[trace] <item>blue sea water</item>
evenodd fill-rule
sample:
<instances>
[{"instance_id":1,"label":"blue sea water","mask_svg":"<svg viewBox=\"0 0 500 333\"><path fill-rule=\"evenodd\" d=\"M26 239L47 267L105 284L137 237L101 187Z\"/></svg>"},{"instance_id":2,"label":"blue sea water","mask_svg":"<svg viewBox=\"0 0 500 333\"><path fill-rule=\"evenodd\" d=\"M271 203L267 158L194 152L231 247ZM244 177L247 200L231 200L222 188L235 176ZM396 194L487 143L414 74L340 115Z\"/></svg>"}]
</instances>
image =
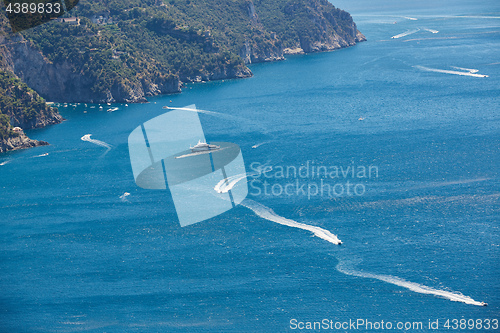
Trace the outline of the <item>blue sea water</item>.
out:
<instances>
[{"instance_id":1,"label":"blue sea water","mask_svg":"<svg viewBox=\"0 0 500 333\"><path fill-rule=\"evenodd\" d=\"M433 6L400 7L389 3L378 10L368 8L371 2L336 4L352 12L360 30L369 40L349 49L322 54L290 56L285 62L251 65L254 78L187 85L182 94L152 98L148 104L107 106L102 110L94 105L60 106L60 113L68 120L59 125L28 132L30 137L49 141L51 145L0 156L0 332L293 332L290 321L314 322L325 319L341 322L361 319L373 322L422 322L424 327L406 332L497 331L483 327L444 328L447 319L481 320L500 318L500 189L500 6L494 0L472 5L468 2L433 2ZM280 167L377 167L378 173L370 178L344 177L327 180L330 185L361 184L365 190L361 195L342 196L264 193L263 180L279 189L297 180L309 186L321 180L313 177L259 177L248 197L270 208L279 216L330 231L344 242L336 246L303 230L274 223L241 206L204 222L181 229L168 191L145 191L135 185L129 161L127 137L139 124L165 112L161 107L193 105L220 115L199 114L208 140L234 142L241 146L248 172L253 164ZM416 284L490 304L483 307L412 290ZM113 146L110 150L80 139L86 134ZM467 76L428 70L433 69L470 73L470 68L489 77ZM428 321L439 321L439 330L428 329ZM398 39L390 37L421 29ZM120 108L114 112L104 112L110 107ZM361 326L357 331L373 331Z\"/></svg>"}]
</instances>

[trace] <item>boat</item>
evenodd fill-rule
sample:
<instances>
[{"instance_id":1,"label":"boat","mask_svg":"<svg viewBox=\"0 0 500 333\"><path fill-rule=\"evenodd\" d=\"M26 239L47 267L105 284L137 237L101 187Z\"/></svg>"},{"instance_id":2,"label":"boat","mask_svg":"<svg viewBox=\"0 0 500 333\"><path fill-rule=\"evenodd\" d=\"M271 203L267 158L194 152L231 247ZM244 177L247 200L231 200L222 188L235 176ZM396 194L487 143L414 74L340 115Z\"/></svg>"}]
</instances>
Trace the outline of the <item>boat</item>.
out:
<instances>
[{"instance_id":1,"label":"boat","mask_svg":"<svg viewBox=\"0 0 500 333\"><path fill-rule=\"evenodd\" d=\"M199 139L198 145L197 143L194 147L190 147L191 151L194 152L199 152L206 151L217 150L221 148L220 146L209 144L200 140Z\"/></svg>"}]
</instances>

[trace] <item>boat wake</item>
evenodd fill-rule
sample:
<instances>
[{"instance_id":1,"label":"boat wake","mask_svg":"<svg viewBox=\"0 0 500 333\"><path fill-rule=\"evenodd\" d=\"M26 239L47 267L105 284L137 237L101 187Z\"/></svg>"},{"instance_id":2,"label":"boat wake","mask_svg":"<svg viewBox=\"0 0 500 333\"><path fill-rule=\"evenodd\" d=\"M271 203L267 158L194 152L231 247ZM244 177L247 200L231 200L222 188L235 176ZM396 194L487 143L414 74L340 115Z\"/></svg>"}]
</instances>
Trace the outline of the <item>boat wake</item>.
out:
<instances>
[{"instance_id":1,"label":"boat wake","mask_svg":"<svg viewBox=\"0 0 500 333\"><path fill-rule=\"evenodd\" d=\"M261 124L246 118L229 114L199 109L195 105L184 107L175 107L163 106L163 109L168 110L180 110L184 111L195 112L204 114L219 118L226 119L240 125L245 124L247 129L248 129L250 125L253 129L254 127L256 131L263 133L267 133L270 131L265 128Z\"/></svg>"},{"instance_id":2,"label":"boat wake","mask_svg":"<svg viewBox=\"0 0 500 333\"><path fill-rule=\"evenodd\" d=\"M413 34L421 30L419 29L413 29L415 30L410 30L400 34L392 36L391 38L393 39L397 39L403 37Z\"/></svg>"},{"instance_id":3,"label":"boat wake","mask_svg":"<svg viewBox=\"0 0 500 333\"><path fill-rule=\"evenodd\" d=\"M313 226L297 222L293 220L285 218L276 214L272 209L263 205L252 200L247 198L240 204L251 210L258 216L270 221L287 226L301 229L306 230L312 232L315 236L327 241L333 244L338 245L342 244L342 242L337 236L333 234L329 231L316 226Z\"/></svg>"},{"instance_id":4,"label":"boat wake","mask_svg":"<svg viewBox=\"0 0 500 333\"><path fill-rule=\"evenodd\" d=\"M247 173L242 173L244 174L241 174L226 178L220 181L214 188L215 191L219 193L226 193L230 190L240 181L247 178L247 176L251 176L252 175L247 175Z\"/></svg>"},{"instance_id":5,"label":"boat wake","mask_svg":"<svg viewBox=\"0 0 500 333\"><path fill-rule=\"evenodd\" d=\"M412 282L410 282L400 278L388 275L381 275L357 271L345 268L343 262L339 262L336 268L340 272L347 275L379 280L388 283L402 287L417 293L425 294L429 294L447 299L452 301L479 306L486 306L487 303L477 301L460 293L436 289L427 286Z\"/></svg>"},{"instance_id":6,"label":"boat wake","mask_svg":"<svg viewBox=\"0 0 500 333\"><path fill-rule=\"evenodd\" d=\"M172 110L180 110L194 112L206 114L221 116L222 115L223 117L224 114L212 111L204 110L195 108L185 107L172 107L164 106L163 109Z\"/></svg>"},{"instance_id":7,"label":"boat wake","mask_svg":"<svg viewBox=\"0 0 500 333\"><path fill-rule=\"evenodd\" d=\"M413 67L426 71L435 72L439 73L450 74L466 76L477 77L483 78L488 77L488 75L478 74L476 70L463 69L467 71L459 71L445 70L426 67L424 66L417 65ZM459 68L457 67L452 67L457 69Z\"/></svg>"},{"instance_id":8,"label":"boat wake","mask_svg":"<svg viewBox=\"0 0 500 333\"><path fill-rule=\"evenodd\" d=\"M0 163L0 166L3 166L11 162L11 160L7 160L5 161Z\"/></svg>"},{"instance_id":9,"label":"boat wake","mask_svg":"<svg viewBox=\"0 0 500 333\"><path fill-rule=\"evenodd\" d=\"M458 70L465 71L471 73L476 73L480 70L476 69L472 69L460 67L452 66L451 67Z\"/></svg>"},{"instance_id":10,"label":"boat wake","mask_svg":"<svg viewBox=\"0 0 500 333\"><path fill-rule=\"evenodd\" d=\"M379 280L388 283L422 294L428 294L454 301L477 306L487 306L487 303L477 301L460 293L451 291L441 290L405 280L400 278L388 275L381 275L358 271L348 267L345 261L340 260L336 268L340 272L347 275ZM240 204L250 209L258 216L270 221L284 225L310 231L316 236L329 242L336 245L342 244L340 239L329 231L322 228L301 223L283 217L278 215L270 208L247 198Z\"/></svg>"},{"instance_id":11,"label":"boat wake","mask_svg":"<svg viewBox=\"0 0 500 333\"><path fill-rule=\"evenodd\" d=\"M123 192L125 193L118 198L120 198L122 202L128 202L128 201L127 197L130 196L130 193L126 192Z\"/></svg>"},{"instance_id":12,"label":"boat wake","mask_svg":"<svg viewBox=\"0 0 500 333\"><path fill-rule=\"evenodd\" d=\"M423 29L427 31L435 34L439 32L438 30L429 29L425 28L426 29Z\"/></svg>"},{"instance_id":13,"label":"boat wake","mask_svg":"<svg viewBox=\"0 0 500 333\"><path fill-rule=\"evenodd\" d=\"M84 141L89 142L97 145L103 147L107 148L109 151L112 147L112 146L104 142L99 140L91 139L91 135L93 134L87 134L83 136L82 135L81 140Z\"/></svg>"},{"instance_id":14,"label":"boat wake","mask_svg":"<svg viewBox=\"0 0 500 333\"><path fill-rule=\"evenodd\" d=\"M269 141L265 141L267 142L264 142L257 144L251 147L254 149L255 149L265 144L269 143Z\"/></svg>"}]
</instances>

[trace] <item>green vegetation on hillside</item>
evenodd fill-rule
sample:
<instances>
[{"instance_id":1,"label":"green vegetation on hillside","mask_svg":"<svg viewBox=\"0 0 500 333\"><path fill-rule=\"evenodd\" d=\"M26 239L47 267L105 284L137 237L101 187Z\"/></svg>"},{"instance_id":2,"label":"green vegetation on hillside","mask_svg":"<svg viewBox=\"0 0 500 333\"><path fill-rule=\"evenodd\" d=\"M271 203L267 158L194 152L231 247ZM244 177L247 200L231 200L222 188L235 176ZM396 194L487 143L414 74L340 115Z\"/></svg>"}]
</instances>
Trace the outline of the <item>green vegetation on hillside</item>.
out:
<instances>
[{"instance_id":1,"label":"green vegetation on hillside","mask_svg":"<svg viewBox=\"0 0 500 333\"><path fill-rule=\"evenodd\" d=\"M9 23L4 12L0 13L0 34L2 38L0 49L0 140L13 135L9 125L31 128L62 121L57 111L47 106L42 98L14 75L6 71L13 71L45 97L55 101L112 102L132 102L145 101L145 96L166 93L179 92L181 82L246 77L252 75L245 63L283 59L283 50L311 52L329 50L352 45L365 38L358 32L350 14L336 8L326 0L81 0L78 5L61 18L73 17L72 20L55 19L51 22L23 31L19 34L10 34Z\"/></svg>"},{"instance_id":2,"label":"green vegetation on hillside","mask_svg":"<svg viewBox=\"0 0 500 333\"><path fill-rule=\"evenodd\" d=\"M53 63L69 62L73 67L75 72L89 78L93 83L92 92L98 94L115 85L127 86L131 81L140 85L161 84L178 77L185 81L191 81L199 77L207 79L215 72L224 71L235 72L245 67L243 61L226 47L218 47L202 26L191 19L188 23L177 14L173 15L171 9L158 1L137 1L133 0L107 1L87 0L80 3L71 13L81 18L80 25L72 25L65 23L53 22L26 31L22 34ZM101 15L103 24L92 23L91 18L95 23Z\"/></svg>"},{"instance_id":3,"label":"green vegetation on hillside","mask_svg":"<svg viewBox=\"0 0 500 333\"><path fill-rule=\"evenodd\" d=\"M0 141L8 137L18 135L11 130L11 124L20 125L24 124L25 129L33 128L37 121L37 117L48 112L57 112L57 109L48 107L43 99L39 95L11 73L4 71L0 71Z\"/></svg>"},{"instance_id":4,"label":"green vegetation on hillside","mask_svg":"<svg viewBox=\"0 0 500 333\"><path fill-rule=\"evenodd\" d=\"M115 0L81 0L77 6L66 15L80 18L79 24L55 21L22 32L23 36L51 62L56 65L56 70L62 68L71 70L64 76L75 75L86 79L78 86L85 90L78 98L88 101L141 100L136 96L178 91L179 81L186 82L250 76L250 72L244 63L282 59L284 48L303 48L306 53L354 45L357 31L349 14L336 8L326 0ZM56 100L68 95L69 91L58 95L46 96ZM337 47L330 45L340 37L341 41ZM323 43L330 46L317 48Z\"/></svg>"},{"instance_id":5,"label":"green vegetation on hillside","mask_svg":"<svg viewBox=\"0 0 500 333\"><path fill-rule=\"evenodd\" d=\"M17 133L13 132L11 129L10 123L10 119L7 115L1 114L0 115L0 141L2 141L17 135Z\"/></svg>"}]
</instances>

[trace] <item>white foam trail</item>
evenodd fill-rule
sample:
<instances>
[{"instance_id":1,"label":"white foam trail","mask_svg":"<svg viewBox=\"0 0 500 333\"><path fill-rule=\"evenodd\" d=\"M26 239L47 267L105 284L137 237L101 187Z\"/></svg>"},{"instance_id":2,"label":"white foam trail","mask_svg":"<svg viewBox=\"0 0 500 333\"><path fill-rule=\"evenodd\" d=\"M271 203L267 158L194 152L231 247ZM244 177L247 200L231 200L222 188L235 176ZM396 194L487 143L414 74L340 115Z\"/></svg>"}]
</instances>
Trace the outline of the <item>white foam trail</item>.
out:
<instances>
[{"instance_id":1,"label":"white foam trail","mask_svg":"<svg viewBox=\"0 0 500 333\"><path fill-rule=\"evenodd\" d=\"M217 112L204 110L191 108L179 107L172 107L164 106L163 109L174 110L181 110L194 112L207 114L218 115L225 115Z\"/></svg>"},{"instance_id":2,"label":"white foam trail","mask_svg":"<svg viewBox=\"0 0 500 333\"><path fill-rule=\"evenodd\" d=\"M415 30L410 30L400 34L392 36L392 37L390 38L395 39L399 38L404 37L415 33L421 30L419 29L413 29Z\"/></svg>"},{"instance_id":3,"label":"white foam trail","mask_svg":"<svg viewBox=\"0 0 500 333\"><path fill-rule=\"evenodd\" d=\"M448 299L452 301L460 302L472 305L481 306L486 306L487 303L476 301L470 297L464 295L456 292L440 290L416 283L407 281L403 279L397 277L386 275L381 275L369 273L361 272L353 270L347 269L342 268L340 261L337 266L337 270L342 273L353 276L356 276L366 278L375 279L395 285L411 290L411 291L423 294L429 294Z\"/></svg>"},{"instance_id":4,"label":"white foam trail","mask_svg":"<svg viewBox=\"0 0 500 333\"><path fill-rule=\"evenodd\" d=\"M403 18L410 20L417 21L415 20L419 20L417 18L407 17L404 16Z\"/></svg>"},{"instance_id":5,"label":"white foam trail","mask_svg":"<svg viewBox=\"0 0 500 333\"><path fill-rule=\"evenodd\" d=\"M451 67L459 70L466 71L470 73L476 73L480 70L476 69L472 69L460 67L452 66Z\"/></svg>"},{"instance_id":6,"label":"white foam trail","mask_svg":"<svg viewBox=\"0 0 500 333\"><path fill-rule=\"evenodd\" d=\"M6 165L7 164L11 162L11 160L7 160L5 161L1 163L0 162L0 166Z\"/></svg>"},{"instance_id":7,"label":"white foam trail","mask_svg":"<svg viewBox=\"0 0 500 333\"><path fill-rule=\"evenodd\" d=\"M386 275L381 275L357 271L350 269L342 268L344 262L340 261L336 268L340 272L347 275L380 280L381 281L402 287L417 293L428 294L444 298L452 301L479 306L487 306L487 303L477 301L460 293L456 292L441 290L405 280L397 277ZM314 226L301 223L279 216L271 209L250 199L246 199L240 204L250 209L257 215L267 220L291 227L294 227L313 232L315 236L337 245L343 243L336 236L327 230Z\"/></svg>"},{"instance_id":8,"label":"white foam trail","mask_svg":"<svg viewBox=\"0 0 500 333\"><path fill-rule=\"evenodd\" d=\"M248 174L244 173L242 174L237 175L221 180L214 188L214 190L219 193L226 193L230 190L240 181L246 178Z\"/></svg>"},{"instance_id":9,"label":"white foam trail","mask_svg":"<svg viewBox=\"0 0 500 333\"><path fill-rule=\"evenodd\" d=\"M424 30L428 31L435 34L439 32L438 30L429 29L425 28Z\"/></svg>"},{"instance_id":10,"label":"white foam trail","mask_svg":"<svg viewBox=\"0 0 500 333\"><path fill-rule=\"evenodd\" d=\"M479 77L484 78L489 76L487 75L480 74L468 72L453 71L449 70L444 70L432 68L425 67L423 66L417 65L413 67L415 67L420 69L426 71L441 73L458 75L475 77Z\"/></svg>"},{"instance_id":11,"label":"white foam trail","mask_svg":"<svg viewBox=\"0 0 500 333\"><path fill-rule=\"evenodd\" d=\"M91 143L107 148L109 151L112 147L112 146L102 141L93 139L90 138L92 134L87 134L81 137L81 139L82 141L86 141Z\"/></svg>"},{"instance_id":12,"label":"white foam trail","mask_svg":"<svg viewBox=\"0 0 500 333\"><path fill-rule=\"evenodd\" d=\"M254 212L258 216L270 221L287 226L301 229L306 230L312 232L316 236L333 244L338 245L342 244L342 242L337 236L333 234L329 231L316 226L313 226L297 222L293 220L288 219L278 215L271 209L263 205L252 200L247 198L240 204L247 208L248 208Z\"/></svg>"},{"instance_id":13,"label":"white foam trail","mask_svg":"<svg viewBox=\"0 0 500 333\"><path fill-rule=\"evenodd\" d=\"M223 118L233 121L234 121L241 125L243 123L244 123L255 126L255 127L260 129L262 133L267 133L268 131L265 127L263 131L262 132L263 127L261 123L257 123L246 118L235 116L230 114L226 114L212 111L204 110L195 108L183 107L175 107L163 106L163 109L172 110L182 110L194 112L201 113L214 116L216 117Z\"/></svg>"},{"instance_id":14,"label":"white foam trail","mask_svg":"<svg viewBox=\"0 0 500 333\"><path fill-rule=\"evenodd\" d=\"M494 19L500 19L500 16L463 16L459 15L457 16L450 16L448 17L457 18L477 18ZM444 16L447 17L449 16Z\"/></svg>"},{"instance_id":15,"label":"white foam trail","mask_svg":"<svg viewBox=\"0 0 500 333\"><path fill-rule=\"evenodd\" d=\"M128 202L127 197L130 196L130 193L126 192L124 194L119 197L123 202Z\"/></svg>"},{"instance_id":16,"label":"white foam trail","mask_svg":"<svg viewBox=\"0 0 500 333\"><path fill-rule=\"evenodd\" d=\"M265 141L267 142L264 142L257 144L251 147L254 149L259 147L265 144L269 143L269 141Z\"/></svg>"}]
</instances>

